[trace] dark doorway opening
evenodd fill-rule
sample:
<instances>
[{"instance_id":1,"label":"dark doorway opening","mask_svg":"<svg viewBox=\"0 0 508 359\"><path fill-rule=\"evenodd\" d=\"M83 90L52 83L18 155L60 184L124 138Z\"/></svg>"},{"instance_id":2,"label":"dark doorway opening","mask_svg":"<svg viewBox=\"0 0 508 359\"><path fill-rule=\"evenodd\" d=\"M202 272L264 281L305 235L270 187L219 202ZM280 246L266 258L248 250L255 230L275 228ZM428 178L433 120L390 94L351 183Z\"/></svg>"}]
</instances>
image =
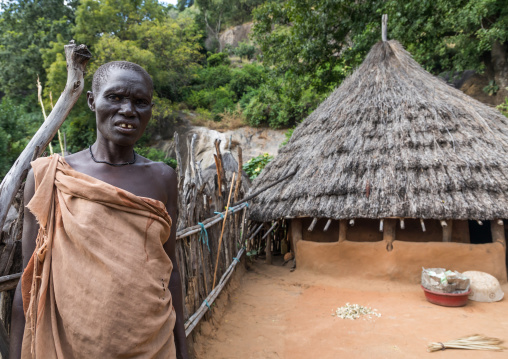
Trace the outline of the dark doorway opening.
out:
<instances>
[{"instance_id":1,"label":"dark doorway opening","mask_svg":"<svg viewBox=\"0 0 508 359\"><path fill-rule=\"evenodd\" d=\"M477 221L470 220L469 223L470 243L477 244L492 243L492 235L490 221L488 220L482 221L484 225L480 225Z\"/></svg>"}]
</instances>

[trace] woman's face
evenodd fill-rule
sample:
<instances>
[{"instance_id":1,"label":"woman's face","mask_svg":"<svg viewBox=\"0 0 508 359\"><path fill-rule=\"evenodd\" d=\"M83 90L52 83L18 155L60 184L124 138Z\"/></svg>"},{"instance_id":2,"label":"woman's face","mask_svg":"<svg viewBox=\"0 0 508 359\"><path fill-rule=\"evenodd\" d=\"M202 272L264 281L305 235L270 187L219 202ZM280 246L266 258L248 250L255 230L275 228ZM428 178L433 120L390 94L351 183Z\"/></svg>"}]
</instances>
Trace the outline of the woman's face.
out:
<instances>
[{"instance_id":1,"label":"woman's face","mask_svg":"<svg viewBox=\"0 0 508 359\"><path fill-rule=\"evenodd\" d=\"M96 113L96 117L98 136L117 145L124 146L133 146L136 142L142 136L151 117L153 104L152 101L152 89L151 84L147 78L140 73L129 69L123 69L113 68L109 70L108 77L100 87L98 93L88 93L88 102L90 109Z\"/></svg>"}]
</instances>

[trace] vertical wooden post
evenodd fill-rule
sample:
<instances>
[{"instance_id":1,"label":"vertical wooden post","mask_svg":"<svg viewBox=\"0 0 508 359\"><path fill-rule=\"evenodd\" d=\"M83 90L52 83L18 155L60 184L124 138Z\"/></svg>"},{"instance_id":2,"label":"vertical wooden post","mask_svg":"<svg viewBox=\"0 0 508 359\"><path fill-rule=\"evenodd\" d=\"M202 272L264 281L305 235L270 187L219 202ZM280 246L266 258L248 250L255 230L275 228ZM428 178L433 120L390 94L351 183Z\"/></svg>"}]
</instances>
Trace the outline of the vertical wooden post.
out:
<instances>
[{"instance_id":1,"label":"vertical wooden post","mask_svg":"<svg viewBox=\"0 0 508 359\"><path fill-rule=\"evenodd\" d=\"M3 359L9 358L9 346L10 340L4 325L1 321L0 324L0 353ZM8 293L2 293L3 297L4 296Z\"/></svg>"},{"instance_id":2,"label":"vertical wooden post","mask_svg":"<svg viewBox=\"0 0 508 359\"><path fill-rule=\"evenodd\" d=\"M342 218L339 222L339 242L343 242L346 241L347 237L347 220L343 219Z\"/></svg>"},{"instance_id":3,"label":"vertical wooden post","mask_svg":"<svg viewBox=\"0 0 508 359\"><path fill-rule=\"evenodd\" d=\"M291 219L291 246L294 252L296 258L297 250L297 243L301 240L303 240L302 229L302 223L300 219Z\"/></svg>"},{"instance_id":4,"label":"vertical wooden post","mask_svg":"<svg viewBox=\"0 0 508 359\"><path fill-rule=\"evenodd\" d=\"M265 249L266 257L266 261L265 259L266 264L272 264L272 235L271 230L270 230L266 239L266 245Z\"/></svg>"},{"instance_id":5,"label":"vertical wooden post","mask_svg":"<svg viewBox=\"0 0 508 359\"><path fill-rule=\"evenodd\" d=\"M498 242L500 242L506 249L506 239L505 235L504 224L500 224L499 225L498 220L492 220L490 221L491 225L492 239L493 243Z\"/></svg>"},{"instance_id":6,"label":"vertical wooden post","mask_svg":"<svg viewBox=\"0 0 508 359\"><path fill-rule=\"evenodd\" d=\"M393 244L392 244L396 237L396 219L386 219L384 224L383 235L383 239L385 242L387 251L391 251L393 248Z\"/></svg>"},{"instance_id":7,"label":"vertical wooden post","mask_svg":"<svg viewBox=\"0 0 508 359\"><path fill-rule=\"evenodd\" d=\"M444 222L447 224L442 226L443 236L443 242L451 242L452 237L453 221L454 220L449 220Z\"/></svg>"},{"instance_id":8,"label":"vertical wooden post","mask_svg":"<svg viewBox=\"0 0 508 359\"><path fill-rule=\"evenodd\" d=\"M383 14L382 17L382 41L385 42L387 41L387 24L388 18L387 14Z\"/></svg>"}]
</instances>

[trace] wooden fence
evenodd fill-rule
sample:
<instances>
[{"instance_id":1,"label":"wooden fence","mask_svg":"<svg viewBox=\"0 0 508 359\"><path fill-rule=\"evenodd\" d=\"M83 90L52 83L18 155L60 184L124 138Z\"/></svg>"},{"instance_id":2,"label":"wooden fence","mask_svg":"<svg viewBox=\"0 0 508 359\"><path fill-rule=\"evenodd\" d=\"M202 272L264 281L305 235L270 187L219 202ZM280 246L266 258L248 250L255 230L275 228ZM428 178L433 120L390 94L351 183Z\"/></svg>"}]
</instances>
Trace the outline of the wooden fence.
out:
<instances>
[{"instance_id":1,"label":"wooden fence","mask_svg":"<svg viewBox=\"0 0 508 359\"><path fill-rule=\"evenodd\" d=\"M248 206L247 202L225 209L230 205L241 200L249 186L249 180L242 173L241 149L238 147L238 161L234 172L229 161L229 169L225 168L219 140L215 142L215 165L203 170L195 160L195 135L184 143L180 143L179 135L175 134L175 140L177 155L179 183L179 211L176 249L177 253L177 260L182 278L183 293L185 300L184 314L187 334L194 328L198 320L211 303L209 299L214 299L225 282L225 278L229 275L243 253L242 249L244 240L242 236L246 228L246 213ZM188 154L184 164L182 160L181 152Z\"/></svg>"}]
</instances>

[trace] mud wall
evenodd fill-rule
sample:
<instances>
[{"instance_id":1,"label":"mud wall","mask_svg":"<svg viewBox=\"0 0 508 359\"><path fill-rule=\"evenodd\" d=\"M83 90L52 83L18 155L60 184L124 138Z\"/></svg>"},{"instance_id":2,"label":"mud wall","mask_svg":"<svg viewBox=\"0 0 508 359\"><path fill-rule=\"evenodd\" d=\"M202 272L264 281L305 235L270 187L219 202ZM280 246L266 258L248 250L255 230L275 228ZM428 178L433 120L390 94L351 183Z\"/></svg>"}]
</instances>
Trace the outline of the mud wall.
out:
<instances>
[{"instance_id":1,"label":"mud wall","mask_svg":"<svg viewBox=\"0 0 508 359\"><path fill-rule=\"evenodd\" d=\"M296 258L298 269L312 270L316 272L333 276L357 276L361 278L397 280L418 284L420 280L422 267L441 267L461 272L471 270L487 272L496 277L502 284L507 282L505 255L505 249L501 243L476 244L423 242L417 242L393 241L393 251L387 252L385 242L356 242L350 241L330 243L319 243L301 240L297 242Z\"/></svg>"}]
</instances>

